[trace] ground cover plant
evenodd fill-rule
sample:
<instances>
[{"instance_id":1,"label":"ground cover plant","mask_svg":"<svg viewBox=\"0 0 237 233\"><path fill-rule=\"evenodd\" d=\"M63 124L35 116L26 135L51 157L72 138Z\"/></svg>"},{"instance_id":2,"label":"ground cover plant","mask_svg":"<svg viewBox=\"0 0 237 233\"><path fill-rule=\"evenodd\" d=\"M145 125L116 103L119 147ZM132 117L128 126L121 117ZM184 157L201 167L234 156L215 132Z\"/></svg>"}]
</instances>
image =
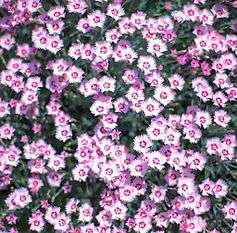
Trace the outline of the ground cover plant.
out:
<instances>
[{"instance_id":1,"label":"ground cover plant","mask_svg":"<svg viewBox=\"0 0 237 233\"><path fill-rule=\"evenodd\" d=\"M0 0L0 232L7 233L50 232L67 233L196 233L200 232L221 233L237 233L237 165L236 158L237 106L237 0L231 0L15 0Z\"/></svg>"}]
</instances>

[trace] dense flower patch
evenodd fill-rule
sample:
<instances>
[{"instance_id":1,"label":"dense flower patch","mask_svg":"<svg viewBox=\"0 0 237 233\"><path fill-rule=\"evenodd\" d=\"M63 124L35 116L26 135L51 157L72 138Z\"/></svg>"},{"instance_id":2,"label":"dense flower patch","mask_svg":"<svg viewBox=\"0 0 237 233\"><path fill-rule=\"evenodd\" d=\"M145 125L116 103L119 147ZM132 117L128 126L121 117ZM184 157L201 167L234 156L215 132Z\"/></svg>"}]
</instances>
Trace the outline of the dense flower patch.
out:
<instances>
[{"instance_id":1,"label":"dense flower patch","mask_svg":"<svg viewBox=\"0 0 237 233\"><path fill-rule=\"evenodd\" d=\"M94 233L124 233L128 232L149 233L196 233L200 232L221 233L237 233L237 172L236 151L237 115L237 1L233 0L80 0L0 0L0 191L0 232L7 233L41 232Z\"/></svg>"}]
</instances>

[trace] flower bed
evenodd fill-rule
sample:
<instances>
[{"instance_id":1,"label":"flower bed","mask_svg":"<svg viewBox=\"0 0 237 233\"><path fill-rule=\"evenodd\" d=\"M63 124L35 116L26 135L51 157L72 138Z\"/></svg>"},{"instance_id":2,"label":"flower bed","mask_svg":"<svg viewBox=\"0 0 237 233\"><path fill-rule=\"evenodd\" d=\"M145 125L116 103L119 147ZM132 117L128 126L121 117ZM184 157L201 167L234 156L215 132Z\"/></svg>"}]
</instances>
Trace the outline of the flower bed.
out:
<instances>
[{"instance_id":1,"label":"flower bed","mask_svg":"<svg viewBox=\"0 0 237 233\"><path fill-rule=\"evenodd\" d=\"M200 232L221 233L237 233L237 172L236 151L237 115L237 33L237 0L174 0L170 1L156 0L0 0L0 230L4 233L50 232L81 233L196 233Z\"/></svg>"}]
</instances>

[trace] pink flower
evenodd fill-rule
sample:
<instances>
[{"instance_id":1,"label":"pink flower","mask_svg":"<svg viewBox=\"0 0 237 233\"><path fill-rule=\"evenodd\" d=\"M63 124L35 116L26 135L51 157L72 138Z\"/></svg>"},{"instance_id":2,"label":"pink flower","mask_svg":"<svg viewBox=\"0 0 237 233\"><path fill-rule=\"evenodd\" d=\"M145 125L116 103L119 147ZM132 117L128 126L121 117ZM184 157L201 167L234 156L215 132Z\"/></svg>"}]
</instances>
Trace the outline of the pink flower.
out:
<instances>
[{"instance_id":1,"label":"pink flower","mask_svg":"<svg viewBox=\"0 0 237 233\"><path fill-rule=\"evenodd\" d=\"M60 213L54 224L54 229L56 230L63 231L67 230L69 226L70 218L63 213Z\"/></svg>"},{"instance_id":2,"label":"pink flower","mask_svg":"<svg viewBox=\"0 0 237 233\"><path fill-rule=\"evenodd\" d=\"M14 127L13 127L8 123L5 124L0 127L0 138L3 139L8 139L10 140L13 136L15 130Z\"/></svg>"},{"instance_id":3,"label":"pink flower","mask_svg":"<svg viewBox=\"0 0 237 233\"><path fill-rule=\"evenodd\" d=\"M160 212L159 214L155 216L155 223L157 227L163 227L167 228L169 219L169 214L168 216L167 212Z\"/></svg>"},{"instance_id":4,"label":"pink flower","mask_svg":"<svg viewBox=\"0 0 237 233\"><path fill-rule=\"evenodd\" d=\"M59 125L58 127L57 125L56 134L56 138L59 140L64 142L71 138L72 134L72 133L71 129L69 125Z\"/></svg>"},{"instance_id":5,"label":"pink flower","mask_svg":"<svg viewBox=\"0 0 237 233\"><path fill-rule=\"evenodd\" d=\"M81 14L85 13L85 12L87 9L87 5L86 1L82 0L78 1L74 0L70 0L69 2L68 0L67 8L69 12L77 13Z\"/></svg>"},{"instance_id":6,"label":"pink flower","mask_svg":"<svg viewBox=\"0 0 237 233\"><path fill-rule=\"evenodd\" d=\"M156 151L151 151L153 152L149 152L144 155L147 156L148 160L148 165L152 168L156 169L160 171L163 169L166 162L166 159L160 152Z\"/></svg>"},{"instance_id":7,"label":"pink flower","mask_svg":"<svg viewBox=\"0 0 237 233\"><path fill-rule=\"evenodd\" d=\"M37 176L33 176L29 178L28 181L28 187L32 193L37 193L39 190L43 185L43 183L41 179Z\"/></svg>"},{"instance_id":8,"label":"pink flower","mask_svg":"<svg viewBox=\"0 0 237 233\"><path fill-rule=\"evenodd\" d=\"M102 42L97 42L95 46L95 55L102 58L104 60L108 59L112 54L113 50L113 49L110 43L105 41L100 41Z\"/></svg>"},{"instance_id":9,"label":"pink flower","mask_svg":"<svg viewBox=\"0 0 237 233\"><path fill-rule=\"evenodd\" d=\"M136 136L134 139L134 150L138 151L139 152L143 152L141 153L147 152L149 148L151 145L151 141L148 136L144 134L145 135Z\"/></svg>"},{"instance_id":10,"label":"pink flower","mask_svg":"<svg viewBox=\"0 0 237 233\"><path fill-rule=\"evenodd\" d=\"M188 58L186 54L182 55L181 55L177 57L177 60L180 65L185 65L187 62Z\"/></svg>"},{"instance_id":11,"label":"pink flower","mask_svg":"<svg viewBox=\"0 0 237 233\"><path fill-rule=\"evenodd\" d=\"M137 12L132 14L131 17L131 22L137 29L141 30L144 26L146 23L146 15L145 13L141 11L137 11Z\"/></svg>"},{"instance_id":12,"label":"pink flower","mask_svg":"<svg viewBox=\"0 0 237 233\"><path fill-rule=\"evenodd\" d=\"M158 100L161 104L165 105L169 104L173 99L174 101L175 96L175 92L172 90L171 89L169 86L165 86L161 85L160 87L155 89L155 91L154 98Z\"/></svg>"},{"instance_id":13,"label":"pink flower","mask_svg":"<svg viewBox=\"0 0 237 233\"><path fill-rule=\"evenodd\" d=\"M49 223L53 225L55 224L57 219L59 218L60 212L60 208L58 207L49 206L46 211L45 216L45 218Z\"/></svg>"},{"instance_id":14,"label":"pink flower","mask_svg":"<svg viewBox=\"0 0 237 233\"><path fill-rule=\"evenodd\" d=\"M226 196L228 192L228 186L225 181L224 181L220 179L219 178L215 184L214 189L213 187L213 192L216 198L218 198Z\"/></svg>"},{"instance_id":15,"label":"pink flower","mask_svg":"<svg viewBox=\"0 0 237 233\"><path fill-rule=\"evenodd\" d=\"M162 123L159 124L155 122L152 122L147 129L147 133L150 139L153 140L164 140L165 136L166 126L165 122L164 124Z\"/></svg>"},{"instance_id":16,"label":"pink flower","mask_svg":"<svg viewBox=\"0 0 237 233\"><path fill-rule=\"evenodd\" d=\"M82 204L79 208L79 221L86 222L90 222L92 218L93 210L93 209L89 204L85 203L86 204Z\"/></svg>"},{"instance_id":17,"label":"pink flower","mask_svg":"<svg viewBox=\"0 0 237 233\"><path fill-rule=\"evenodd\" d=\"M49 42L48 50L54 54L56 54L63 46L63 42L60 38L59 36L55 35L50 37L49 36L48 44Z\"/></svg>"},{"instance_id":18,"label":"pink flower","mask_svg":"<svg viewBox=\"0 0 237 233\"><path fill-rule=\"evenodd\" d=\"M86 180L88 176L89 168L88 166L84 166L83 164L78 164L72 171L73 176L74 180L79 181L84 181Z\"/></svg>"},{"instance_id":19,"label":"pink flower","mask_svg":"<svg viewBox=\"0 0 237 233\"><path fill-rule=\"evenodd\" d=\"M137 160L133 160L131 164L130 171L131 175L137 177L143 177L146 173L148 169L148 167L146 163L145 163L140 159L135 159Z\"/></svg>"},{"instance_id":20,"label":"pink flower","mask_svg":"<svg viewBox=\"0 0 237 233\"><path fill-rule=\"evenodd\" d=\"M208 178L209 179L205 179L199 186L199 187L201 191L203 196L213 195L214 194L213 191L215 184L215 183Z\"/></svg>"},{"instance_id":21,"label":"pink flower","mask_svg":"<svg viewBox=\"0 0 237 233\"><path fill-rule=\"evenodd\" d=\"M146 75L150 73L157 68L155 67L157 66L155 61L153 57L149 56L140 56L138 60L138 66Z\"/></svg>"},{"instance_id":22,"label":"pink flower","mask_svg":"<svg viewBox=\"0 0 237 233\"><path fill-rule=\"evenodd\" d=\"M43 213L39 211L37 211L33 213L31 217L30 217L28 221L30 226L30 230L38 232L41 232L43 229L45 225L45 222L43 218Z\"/></svg>"},{"instance_id":23,"label":"pink flower","mask_svg":"<svg viewBox=\"0 0 237 233\"><path fill-rule=\"evenodd\" d=\"M215 112L214 117L214 121L217 125L221 125L220 126L225 128L228 124L230 122L231 118L227 113L225 110L218 110L216 111Z\"/></svg>"},{"instance_id":24,"label":"pink flower","mask_svg":"<svg viewBox=\"0 0 237 233\"><path fill-rule=\"evenodd\" d=\"M0 47L4 49L9 50L12 48L15 43L15 38L10 35L11 34L5 33L7 34L3 34L0 38Z\"/></svg>"},{"instance_id":25,"label":"pink flower","mask_svg":"<svg viewBox=\"0 0 237 233\"><path fill-rule=\"evenodd\" d=\"M81 57L82 55L82 51L84 47L84 45L80 43L73 43L70 47L68 53L69 56L75 59L77 59Z\"/></svg>"},{"instance_id":26,"label":"pink flower","mask_svg":"<svg viewBox=\"0 0 237 233\"><path fill-rule=\"evenodd\" d=\"M137 232L142 232L146 233L150 231L149 230L152 228L151 219L149 218L139 218L135 219L135 227L133 229Z\"/></svg>"},{"instance_id":27,"label":"pink flower","mask_svg":"<svg viewBox=\"0 0 237 233\"><path fill-rule=\"evenodd\" d=\"M225 215L225 218L233 220L236 220L237 218L237 205L235 201L233 201L228 203L224 206L223 211Z\"/></svg>"},{"instance_id":28,"label":"pink flower","mask_svg":"<svg viewBox=\"0 0 237 233\"><path fill-rule=\"evenodd\" d=\"M162 40L158 39L154 40L152 40L148 42L148 47L147 51L153 55L156 55L158 57L162 55L163 55L164 52L168 50L167 49L166 45Z\"/></svg>"},{"instance_id":29,"label":"pink flower","mask_svg":"<svg viewBox=\"0 0 237 233\"><path fill-rule=\"evenodd\" d=\"M110 210L112 215L112 219L119 220L125 220L126 216L127 209L126 205L125 205L121 202L115 202L113 206L112 205Z\"/></svg>"},{"instance_id":30,"label":"pink flower","mask_svg":"<svg viewBox=\"0 0 237 233\"><path fill-rule=\"evenodd\" d=\"M165 134L164 132L162 140L165 144L174 145L178 145L180 140L181 134L179 131L172 128L168 128L165 130Z\"/></svg>"},{"instance_id":31,"label":"pink flower","mask_svg":"<svg viewBox=\"0 0 237 233\"><path fill-rule=\"evenodd\" d=\"M77 26L77 30L79 31L83 31L81 32L85 33L89 32L91 28L90 26L87 18L81 18L78 22Z\"/></svg>"},{"instance_id":32,"label":"pink flower","mask_svg":"<svg viewBox=\"0 0 237 233\"><path fill-rule=\"evenodd\" d=\"M112 108L112 104L111 101L107 101L107 102L99 100L96 100L92 105L90 109L93 115L94 114L95 116L108 114L110 109Z\"/></svg>"},{"instance_id":33,"label":"pink flower","mask_svg":"<svg viewBox=\"0 0 237 233\"><path fill-rule=\"evenodd\" d=\"M205 155L198 152L193 153L190 157L189 155L188 160L190 164L190 168L192 169L203 170L207 161L207 159Z\"/></svg>"},{"instance_id":34,"label":"pink flower","mask_svg":"<svg viewBox=\"0 0 237 233\"><path fill-rule=\"evenodd\" d=\"M151 201L152 199L155 203L159 203L163 201L164 200L165 200L167 189L160 186L155 186L152 190L152 191L150 195Z\"/></svg>"},{"instance_id":35,"label":"pink flower","mask_svg":"<svg viewBox=\"0 0 237 233\"><path fill-rule=\"evenodd\" d=\"M11 193L10 193L5 201L6 204L10 210L19 209L23 208L29 204L32 200L32 199L27 189L25 188L18 188L20 189L16 189Z\"/></svg>"},{"instance_id":36,"label":"pink flower","mask_svg":"<svg viewBox=\"0 0 237 233\"><path fill-rule=\"evenodd\" d=\"M204 111L199 111L196 113L196 117L194 118L196 118L195 122L199 127L208 128L212 123L212 119L209 113Z\"/></svg>"},{"instance_id":37,"label":"pink flower","mask_svg":"<svg viewBox=\"0 0 237 233\"><path fill-rule=\"evenodd\" d=\"M9 224L15 224L16 223L17 217L14 213L9 214L6 218L8 223Z\"/></svg>"},{"instance_id":38,"label":"pink flower","mask_svg":"<svg viewBox=\"0 0 237 233\"><path fill-rule=\"evenodd\" d=\"M67 203L65 207L66 211L67 214L71 214L76 212L78 207L79 202L80 201L74 198L71 198Z\"/></svg>"},{"instance_id":39,"label":"pink flower","mask_svg":"<svg viewBox=\"0 0 237 233\"><path fill-rule=\"evenodd\" d=\"M228 10L225 5L221 4L215 4L212 9L213 14L218 18L226 18L230 15L229 14Z\"/></svg>"},{"instance_id":40,"label":"pink flower","mask_svg":"<svg viewBox=\"0 0 237 233\"><path fill-rule=\"evenodd\" d=\"M173 74L169 79L170 84L172 89L178 89L180 91L182 90L185 82L183 78L179 75L177 74Z\"/></svg>"},{"instance_id":41,"label":"pink flower","mask_svg":"<svg viewBox=\"0 0 237 233\"><path fill-rule=\"evenodd\" d=\"M104 23L106 18L105 14L98 10L97 10L93 12L87 16L90 27L98 27L102 28L102 27Z\"/></svg>"},{"instance_id":42,"label":"pink flower","mask_svg":"<svg viewBox=\"0 0 237 233\"><path fill-rule=\"evenodd\" d=\"M54 21L48 22L47 24L47 28L49 32L49 34L60 34L63 29L64 25L64 22L61 20L56 20Z\"/></svg>"},{"instance_id":43,"label":"pink flower","mask_svg":"<svg viewBox=\"0 0 237 233\"><path fill-rule=\"evenodd\" d=\"M172 2L168 1L166 1L164 5L164 8L167 10L171 10L172 8Z\"/></svg>"},{"instance_id":44,"label":"pink flower","mask_svg":"<svg viewBox=\"0 0 237 233\"><path fill-rule=\"evenodd\" d=\"M60 173L55 171L52 171L52 173L51 171L47 177L47 181L50 186L55 187L60 187L62 180L63 176L64 175Z\"/></svg>"},{"instance_id":45,"label":"pink flower","mask_svg":"<svg viewBox=\"0 0 237 233\"><path fill-rule=\"evenodd\" d=\"M94 59L92 64L91 65L93 68L94 69L100 72L105 71L107 71L109 66L108 60L105 60L100 57L95 57L95 59Z\"/></svg>"},{"instance_id":46,"label":"pink flower","mask_svg":"<svg viewBox=\"0 0 237 233\"><path fill-rule=\"evenodd\" d=\"M124 14L125 13L121 5L122 4L109 4L107 8L107 15L115 19L115 20L119 20Z\"/></svg>"},{"instance_id":47,"label":"pink flower","mask_svg":"<svg viewBox=\"0 0 237 233\"><path fill-rule=\"evenodd\" d=\"M188 19L192 21L196 21L200 15L200 11L196 5L194 4L188 4L184 6L183 9L184 13L187 18Z\"/></svg>"},{"instance_id":48,"label":"pink flower","mask_svg":"<svg viewBox=\"0 0 237 233\"><path fill-rule=\"evenodd\" d=\"M236 233L237 229L237 224L236 223L232 226L232 230L231 233ZM215 232L214 231L214 233L215 233ZM217 231L217 233L218 233L218 232Z\"/></svg>"},{"instance_id":49,"label":"pink flower","mask_svg":"<svg viewBox=\"0 0 237 233\"><path fill-rule=\"evenodd\" d=\"M119 23L119 29L122 34L130 34L134 33L136 29L131 20L129 17L124 17L119 21L118 25Z\"/></svg>"},{"instance_id":50,"label":"pink flower","mask_svg":"<svg viewBox=\"0 0 237 233\"><path fill-rule=\"evenodd\" d=\"M183 196L185 197L194 192L195 192L196 188L194 184L194 180L191 178L185 177L178 179L178 185L177 183L178 189L178 193Z\"/></svg>"},{"instance_id":51,"label":"pink flower","mask_svg":"<svg viewBox=\"0 0 237 233\"><path fill-rule=\"evenodd\" d=\"M148 98L147 101L146 99L142 106L143 111L146 117L147 116L155 116L159 114L157 113L160 113L163 109L160 105L156 100L152 98Z\"/></svg>"},{"instance_id":52,"label":"pink flower","mask_svg":"<svg viewBox=\"0 0 237 233\"><path fill-rule=\"evenodd\" d=\"M64 7L57 6L52 8L48 11L48 15L51 19L56 20L60 18L66 17L65 16L64 9L65 11Z\"/></svg>"},{"instance_id":53,"label":"pink flower","mask_svg":"<svg viewBox=\"0 0 237 233\"><path fill-rule=\"evenodd\" d=\"M106 39L106 41L110 42L111 43L117 43L119 39L122 35L118 29L110 29L112 30L108 30L105 35Z\"/></svg>"},{"instance_id":54,"label":"pink flower","mask_svg":"<svg viewBox=\"0 0 237 233\"><path fill-rule=\"evenodd\" d=\"M181 11L173 11L171 14L174 19L175 20L180 23L186 20L187 20L187 16Z\"/></svg>"},{"instance_id":55,"label":"pink flower","mask_svg":"<svg viewBox=\"0 0 237 233\"><path fill-rule=\"evenodd\" d=\"M52 169L52 170L57 171L65 167L65 159L61 157L63 156L51 156L49 159L48 164L47 166Z\"/></svg>"}]
</instances>

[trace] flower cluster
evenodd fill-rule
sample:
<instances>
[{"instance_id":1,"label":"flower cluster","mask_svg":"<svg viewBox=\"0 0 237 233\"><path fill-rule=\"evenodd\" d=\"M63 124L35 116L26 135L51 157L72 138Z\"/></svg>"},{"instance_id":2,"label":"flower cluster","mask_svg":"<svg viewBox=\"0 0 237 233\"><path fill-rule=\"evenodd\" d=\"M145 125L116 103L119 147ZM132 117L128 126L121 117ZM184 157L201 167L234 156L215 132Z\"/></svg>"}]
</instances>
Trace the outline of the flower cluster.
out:
<instances>
[{"instance_id":1,"label":"flower cluster","mask_svg":"<svg viewBox=\"0 0 237 233\"><path fill-rule=\"evenodd\" d=\"M128 232L145 233L204 233L237 233L237 158L236 154L237 142L236 136L237 130L237 1L187 0L172 1L136 0L0 0L0 200L0 232L7 233L35 232L90 233L124 233Z\"/></svg>"}]
</instances>

